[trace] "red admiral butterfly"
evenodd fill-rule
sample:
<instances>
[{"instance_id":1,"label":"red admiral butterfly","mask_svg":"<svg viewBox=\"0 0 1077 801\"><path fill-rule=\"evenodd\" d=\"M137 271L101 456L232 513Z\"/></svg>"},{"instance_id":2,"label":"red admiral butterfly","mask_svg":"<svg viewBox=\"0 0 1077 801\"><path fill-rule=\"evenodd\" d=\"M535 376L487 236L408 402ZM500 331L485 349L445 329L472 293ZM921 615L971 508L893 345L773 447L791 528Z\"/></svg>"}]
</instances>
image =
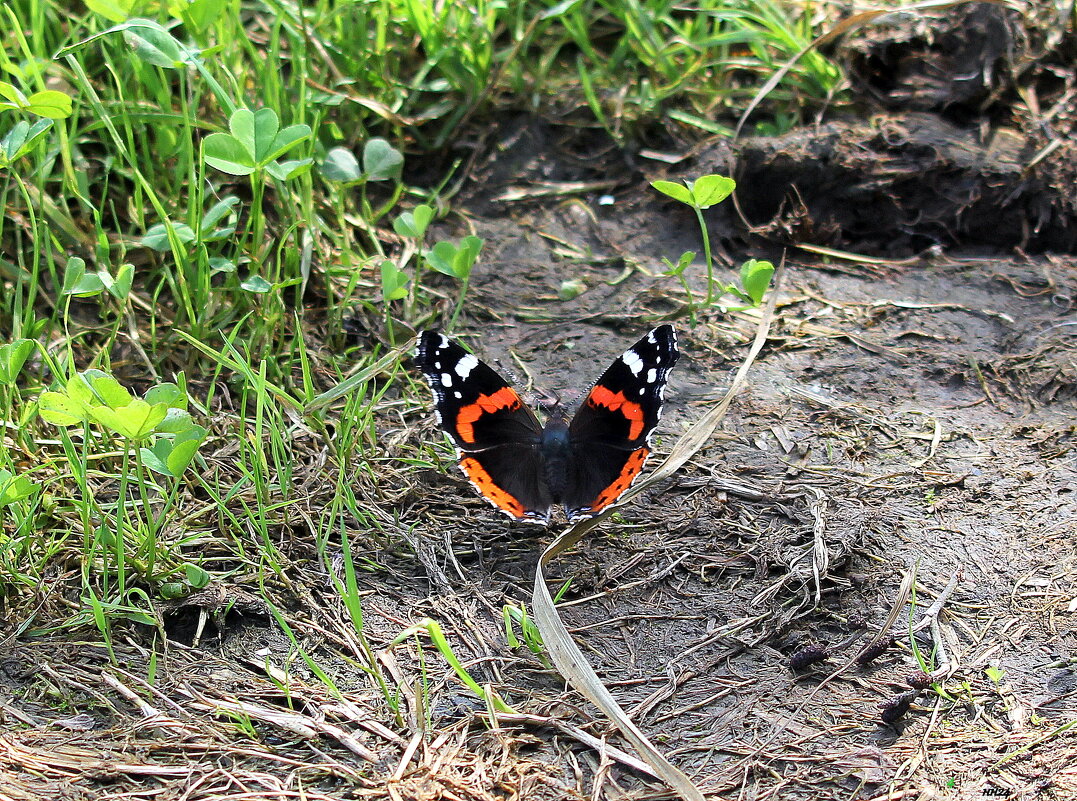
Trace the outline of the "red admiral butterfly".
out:
<instances>
[{"instance_id":1,"label":"red admiral butterfly","mask_svg":"<svg viewBox=\"0 0 1077 801\"><path fill-rule=\"evenodd\" d=\"M570 522L595 515L618 499L640 473L650 450L650 438L660 419L667 376L679 356L674 328L666 323L652 330L612 363L596 383L571 421L557 410L543 426L513 388L497 372L438 331L426 331L420 337L416 360L433 391L438 419L456 447L463 473L487 500L516 520L546 524L552 503L564 504Z\"/></svg>"}]
</instances>

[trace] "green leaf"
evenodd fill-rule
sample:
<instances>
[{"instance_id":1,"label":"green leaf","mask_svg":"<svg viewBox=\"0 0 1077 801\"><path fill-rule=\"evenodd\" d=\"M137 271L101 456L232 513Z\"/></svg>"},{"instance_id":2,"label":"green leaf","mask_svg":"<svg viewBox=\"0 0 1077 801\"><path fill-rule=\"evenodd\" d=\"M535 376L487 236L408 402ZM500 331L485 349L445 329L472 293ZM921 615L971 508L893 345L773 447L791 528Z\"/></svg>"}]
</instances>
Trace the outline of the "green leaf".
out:
<instances>
[{"instance_id":1,"label":"green leaf","mask_svg":"<svg viewBox=\"0 0 1077 801\"><path fill-rule=\"evenodd\" d=\"M181 18L186 26L192 27L200 32L204 31L219 18L226 5L226 0L180 0L169 5L169 13L174 17Z\"/></svg>"},{"instance_id":2,"label":"green leaf","mask_svg":"<svg viewBox=\"0 0 1077 801\"><path fill-rule=\"evenodd\" d=\"M72 98L62 92L51 90L45 90L33 94L29 97L27 110L32 113L52 120L65 119L71 115L72 109Z\"/></svg>"},{"instance_id":3,"label":"green leaf","mask_svg":"<svg viewBox=\"0 0 1077 801\"><path fill-rule=\"evenodd\" d=\"M768 261L751 259L742 265L740 275L742 287L755 306L760 305L766 292L770 285L775 269L772 263Z\"/></svg>"},{"instance_id":4,"label":"green leaf","mask_svg":"<svg viewBox=\"0 0 1077 801\"><path fill-rule=\"evenodd\" d=\"M168 467L172 475L177 477L181 475L191 462L197 450L208 434L207 430L201 426L193 425L185 432L177 436L167 460Z\"/></svg>"},{"instance_id":5,"label":"green leaf","mask_svg":"<svg viewBox=\"0 0 1077 801\"><path fill-rule=\"evenodd\" d=\"M23 475L13 476L9 471L0 469L0 508L32 496L40 489L40 485L32 481Z\"/></svg>"},{"instance_id":6,"label":"green leaf","mask_svg":"<svg viewBox=\"0 0 1077 801\"><path fill-rule=\"evenodd\" d=\"M257 154L259 164L266 164L277 159L300 142L310 137L312 132L310 126L303 124L294 124L280 131L272 139L266 147L264 152L259 150ZM271 111L269 108L261 111Z\"/></svg>"},{"instance_id":7,"label":"green leaf","mask_svg":"<svg viewBox=\"0 0 1077 801\"><path fill-rule=\"evenodd\" d=\"M65 291L64 294L69 294L79 297L91 297L99 294L105 289L105 285L97 274L86 274L80 278L76 284Z\"/></svg>"},{"instance_id":8,"label":"green leaf","mask_svg":"<svg viewBox=\"0 0 1077 801\"><path fill-rule=\"evenodd\" d=\"M356 157L349 149L342 147L334 147L328 153L321 167L321 173L327 180L344 183L351 183L362 179L362 171Z\"/></svg>"},{"instance_id":9,"label":"green leaf","mask_svg":"<svg viewBox=\"0 0 1077 801\"><path fill-rule=\"evenodd\" d=\"M387 302L404 298L407 294L406 286L409 280L407 274L397 268L391 260L385 260L380 265L382 292L383 300Z\"/></svg>"},{"instance_id":10,"label":"green leaf","mask_svg":"<svg viewBox=\"0 0 1077 801\"><path fill-rule=\"evenodd\" d=\"M308 158L299 160L275 161L268 164L265 167L266 172L279 181L286 181L291 180L305 173L313 166L313 159Z\"/></svg>"},{"instance_id":11,"label":"green leaf","mask_svg":"<svg viewBox=\"0 0 1077 801\"><path fill-rule=\"evenodd\" d=\"M399 178L403 163L403 155L385 140L380 138L372 138L365 145L363 155L363 170L369 181L381 181Z\"/></svg>"},{"instance_id":12,"label":"green leaf","mask_svg":"<svg viewBox=\"0 0 1077 801\"><path fill-rule=\"evenodd\" d=\"M0 140L0 156L4 165L9 164L17 158L16 154L20 151L26 141L30 126L28 122L24 121L18 121Z\"/></svg>"},{"instance_id":13,"label":"green leaf","mask_svg":"<svg viewBox=\"0 0 1077 801\"><path fill-rule=\"evenodd\" d=\"M127 19L136 4L137 0L85 0L85 4L88 9L104 17L112 22L122 22Z\"/></svg>"},{"instance_id":14,"label":"green leaf","mask_svg":"<svg viewBox=\"0 0 1077 801\"><path fill-rule=\"evenodd\" d=\"M224 257L211 257L208 261L211 274L222 273L234 273L237 268L234 262Z\"/></svg>"},{"instance_id":15,"label":"green leaf","mask_svg":"<svg viewBox=\"0 0 1077 801\"><path fill-rule=\"evenodd\" d=\"M14 384L26 360L33 351L35 346L34 341L25 338L14 340L13 342L0 345L0 383L10 385Z\"/></svg>"},{"instance_id":16,"label":"green leaf","mask_svg":"<svg viewBox=\"0 0 1077 801\"><path fill-rule=\"evenodd\" d=\"M696 179L691 186L691 191L695 206L701 209L706 209L726 199L735 189L736 183L733 179L717 174L709 174Z\"/></svg>"},{"instance_id":17,"label":"green leaf","mask_svg":"<svg viewBox=\"0 0 1077 801\"><path fill-rule=\"evenodd\" d=\"M87 297L98 294L104 290L104 284L96 274L86 274L85 269L85 261L79 257L70 257L65 268L63 295L74 295L80 297Z\"/></svg>"},{"instance_id":18,"label":"green leaf","mask_svg":"<svg viewBox=\"0 0 1077 801\"><path fill-rule=\"evenodd\" d=\"M158 590L160 597L165 600L174 600L183 598L190 594L191 589L189 585L181 582L165 582L159 585Z\"/></svg>"},{"instance_id":19,"label":"green leaf","mask_svg":"<svg viewBox=\"0 0 1077 801\"><path fill-rule=\"evenodd\" d=\"M197 54L190 50L173 37L169 31L154 21L146 19L134 19L117 28L123 30L124 39L133 49L137 57L150 64L164 68L175 69L195 64Z\"/></svg>"},{"instance_id":20,"label":"green leaf","mask_svg":"<svg viewBox=\"0 0 1077 801\"><path fill-rule=\"evenodd\" d=\"M209 573L200 567L190 563L185 564L185 575L190 586L196 589L201 589L205 587L209 584L211 578Z\"/></svg>"},{"instance_id":21,"label":"green leaf","mask_svg":"<svg viewBox=\"0 0 1077 801\"><path fill-rule=\"evenodd\" d=\"M260 276L256 275L252 275L240 284L241 288L249 292L257 294L263 294L269 292L272 288L272 284Z\"/></svg>"},{"instance_id":22,"label":"green leaf","mask_svg":"<svg viewBox=\"0 0 1077 801\"><path fill-rule=\"evenodd\" d=\"M0 141L0 165L9 164L29 153L35 145L53 125L52 119L39 119L32 126L26 121L18 121Z\"/></svg>"},{"instance_id":23,"label":"green leaf","mask_svg":"<svg viewBox=\"0 0 1077 801\"><path fill-rule=\"evenodd\" d=\"M38 403L38 412L41 418L50 424L62 427L70 426L82 423L86 420L86 411L83 405L66 394L50 391L46 391L40 397Z\"/></svg>"},{"instance_id":24,"label":"green leaf","mask_svg":"<svg viewBox=\"0 0 1077 801\"><path fill-rule=\"evenodd\" d=\"M421 204L416 206L412 213L414 221L415 228L419 237L424 235L429 224L432 220L434 216L434 209L426 204Z\"/></svg>"},{"instance_id":25,"label":"green leaf","mask_svg":"<svg viewBox=\"0 0 1077 801\"><path fill-rule=\"evenodd\" d=\"M483 239L474 235L470 235L461 239L460 248L454 260L454 268L458 276L463 278L469 275L476 261L484 243Z\"/></svg>"},{"instance_id":26,"label":"green leaf","mask_svg":"<svg viewBox=\"0 0 1077 801\"><path fill-rule=\"evenodd\" d=\"M693 199L691 190L686 186L682 184L663 180L658 180L651 183L652 187L666 195L687 205L692 205Z\"/></svg>"},{"instance_id":27,"label":"green leaf","mask_svg":"<svg viewBox=\"0 0 1077 801\"><path fill-rule=\"evenodd\" d=\"M127 406L133 402L133 395L112 376L99 370L87 370L83 375L86 383L101 402L115 410Z\"/></svg>"},{"instance_id":28,"label":"green leaf","mask_svg":"<svg viewBox=\"0 0 1077 801\"><path fill-rule=\"evenodd\" d=\"M229 121L229 127L233 138L246 153L248 160L237 159L238 164L249 164L257 169L266 167L298 143L311 135L311 128L304 124L295 124L280 131L278 114L272 108L262 108L254 112L242 107L234 112Z\"/></svg>"},{"instance_id":29,"label":"green leaf","mask_svg":"<svg viewBox=\"0 0 1077 801\"><path fill-rule=\"evenodd\" d=\"M664 274L674 276L680 276L696 257L696 252L690 251L685 251L681 256L675 266L666 259L663 260L669 268Z\"/></svg>"},{"instance_id":30,"label":"green leaf","mask_svg":"<svg viewBox=\"0 0 1077 801\"><path fill-rule=\"evenodd\" d=\"M165 418L157 429L160 433L177 434L187 431L194 425L193 420L189 412L183 409L173 406L169 406L168 411Z\"/></svg>"},{"instance_id":31,"label":"green leaf","mask_svg":"<svg viewBox=\"0 0 1077 801\"><path fill-rule=\"evenodd\" d=\"M418 239L422 239L434 215L434 211L429 205L419 204L414 210L404 212L393 222L394 231L401 236Z\"/></svg>"},{"instance_id":32,"label":"green leaf","mask_svg":"<svg viewBox=\"0 0 1077 801\"><path fill-rule=\"evenodd\" d=\"M560 300L570 300L575 298L584 293L587 289L587 285L580 279L570 279L561 282L557 292L557 295Z\"/></svg>"},{"instance_id":33,"label":"green leaf","mask_svg":"<svg viewBox=\"0 0 1077 801\"><path fill-rule=\"evenodd\" d=\"M106 283L106 287L110 293L118 300L122 301L126 300L131 290L133 282L134 265L130 263L124 263L120 267L110 286Z\"/></svg>"},{"instance_id":34,"label":"green leaf","mask_svg":"<svg viewBox=\"0 0 1077 801\"><path fill-rule=\"evenodd\" d=\"M215 226L229 215L234 207L239 203L239 198L235 196L227 196L216 203L203 215L199 225L199 229L204 241L209 241L209 235Z\"/></svg>"},{"instance_id":35,"label":"green leaf","mask_svg":"<svg viewBox=\"0 0 1077 801\"><path fill-rule=\"evenodd\" d=\"M186 409L188 400L186 396L179 388L176 384L169 382L163 382L152 387L144 394L144 400L151 404L164 403L171 408Z\"/></svg>"},{"instance_id":36,"label":"green leaf","mask_svg":"<svg viewBox=\"0 0 1077 801\"><path fill-rule=\"evenodd\" d=\"M106 375L103 371L95 370L88 370L83 373L75 373L67 381L65 387L66 394L81 405L85 409L101 402L88 383L88 375Z\"/></svg>"},{"instance_id":37,"label":"green leaf","mask_svg":"<svg viewBox=\"0 0 1077 801\"><path fill-rule=\"evenodd\" d=\"M152 448L143 447L139 449L140 457L144 465L152 471L165 476L173 477L167 463L167 458L172 450L172 443L165 439L161 438L156 441Z\"/></svg>"},{"instance_id":38,"label":"green leaf","mask_svg":"<svg viewBox=\"0 0 1077 801\"><path fill-rule=\"evenodd\" d=\"M242 143L233 136L222 133L212 133L203 140L203 151L205 163L214 168L231 175L240 176L250 175L257 168L253 156Z\"/></svg>"},{"instance_id":39,"label":"green leaf","mask_svg":"<svg viewBox=\"0 0 1077 801\"><path fill-rule=\"evenodd\" d=\"M260 166L262 162L261 155L269 146L279 130L279 118L275 111L269 108L261 108L256 112L246 108L240 108L233 113L229 121L229 128L234 138L246 149L254 164Z\"/></svg>"},{"instance_id":40,"label":"green leaf","mask_svg":"<svg viewBox=\"0 0 1077 801\"><path fill-rule=\"evenodd\" d=\"M12 109L26 109L29 103L28 99L22 91L12 84L7 82L0 82L0 97L6 102L0 102L0 108L6 107Z\"/></svg>"},{"instance_id":41,"label":"green leaf","mask_svg":"<svg viewBox=\"0 0 1077 801\"><path fill-rule=\"evenodd\" d=\"M91 417L106 428L128 440L138 441L149 436L164 419L167 413L167 407L163 404L151 405L140 399L134 399L128 405L118 408L112 408L105 406L93 407L90 411Z\"/></svg>"},{"instance_id":42,"label":"green leaf","mask_svg":"<svg viewBox=\"0 0 1077 801\"><path fill-rule=\"evenodd\" d=\"M145 246L162 253L169 252L171 249L166 224L158 223L150 227L142 238L141 243ZM183 223L173 223L172 228L178 240L184 244L188 244L196 240L196 234L191 227Z\"/></svg>"},{"instance_id":43,"label":"green leaf","mask_svg":"<svg viewBox=\"0 0 1077 801\"><path fill-rule=\"evenodd\" d=\"M458 249L453 243L446 241L437 242L436 244L424 254L428 264L435 270L443 274L456 277L454 270L454 262Z\"/></svg>"}]
</instances>

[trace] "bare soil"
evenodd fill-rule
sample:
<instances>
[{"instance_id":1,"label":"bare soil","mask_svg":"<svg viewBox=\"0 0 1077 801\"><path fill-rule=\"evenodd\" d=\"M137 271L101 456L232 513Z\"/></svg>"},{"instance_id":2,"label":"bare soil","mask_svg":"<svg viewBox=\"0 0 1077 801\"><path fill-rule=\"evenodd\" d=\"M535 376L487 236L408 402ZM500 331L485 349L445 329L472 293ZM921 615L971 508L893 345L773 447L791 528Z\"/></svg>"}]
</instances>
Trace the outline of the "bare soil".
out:
<instances>
[{"instance_id":1,"label":"bare soil","mask_svg":"<svg viewBox=\"0 0 1077 801\"><path fill-rule=\"evenodd\" d=\"M681 291L658 261L699 247L694 216L650 191L646 180L734 169L742 216L723 206L709 218L725 272L747 257L787 257L788 271L768 345L714 441L675 479L627 508L557 563L551 587L570 579L560 612L589 659L642 729L714 798L791 799L1077 798L1077 275L1071 139L1028 169L1042 145L1026 132L990 137L906 91L907 105L772 138L701 147L672 167L613 151L547 121L524 117L504 122L470 172L451 234L476 233L487 240L461 329L473 349L532 389L574 399L654 319L677 320L683 357L673 374L660 436L667 445L719 398L755 329L751 313L708 313L691 326ZM288 798L497 799L665 798L665 790L586 737L627 748L607 723L529 651L507 645L501 607L527 603L536 559L550 532L509 522L477 497L456 472L413 471L401 462L440 438L424 395L406 395L379 431L379 483L357 472L356 483L389 533L354 530L368 635L400 690L398 718L357 668L354 637L302 517L323 502L315 488L279 539L289 571L270 589L226 583L171 610L154 690L145 684L146 635L118 636L118 672L103 649L66 637L8 641L0 654L0 798ZM467 669L523 715L495 718L460 684L424 639L387 647L400 631L426 616L439 621ZM830 681L886 619L908 571L915 571L914 594L889 632L896 642L868 667L850 666ZM903 37L857 44L861 64L906 63L920 40L905 28ZM285 616L294 635L350 703L333 696L259 597L261 591L292 599ZM879 708L909 689L907 677L926 665L939 679L890 724ZM811 645L829 649L829 660L795 671L789 659ZM803 242L858 252L862 257L827 257L795 247ZM582 279L588 290L570 301L556 299L566 279ZM296 479L316 487L321 467L314 455ZM911 631L937 599L937 624ZM568 181L604 181L581 192ZM858 77L882 93L866 66ZM985 43L1001 34L985 20Z\"/></svg>"}]
</instances>

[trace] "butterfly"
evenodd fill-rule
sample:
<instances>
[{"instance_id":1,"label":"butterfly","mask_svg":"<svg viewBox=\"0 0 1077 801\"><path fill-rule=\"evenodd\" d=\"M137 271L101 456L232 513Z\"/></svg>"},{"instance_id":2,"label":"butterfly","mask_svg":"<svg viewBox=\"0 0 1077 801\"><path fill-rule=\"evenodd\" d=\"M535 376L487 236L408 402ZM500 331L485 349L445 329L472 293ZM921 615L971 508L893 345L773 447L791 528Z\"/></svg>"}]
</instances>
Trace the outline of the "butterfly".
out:
<instances>
[{"instance_id":1,"label":"butterfly","mask_svg":"<svg viewBox=\"0 0 1077 801\"><path fill-rule=\"evenodd\" d=\"M621 355L601 375L571 420L558 408L544 424L499 373L439 331L421 333L415 359L433 391L437 418L456 448L461 469L480 494L500 510L519 521L547 524L553 504L562 504L570 521L592 517L617 500L639 475L651 450L650 440L660 419L668 375L679 356L675 329L667 323L652 330Z\"/></svg>"}]
</instances>

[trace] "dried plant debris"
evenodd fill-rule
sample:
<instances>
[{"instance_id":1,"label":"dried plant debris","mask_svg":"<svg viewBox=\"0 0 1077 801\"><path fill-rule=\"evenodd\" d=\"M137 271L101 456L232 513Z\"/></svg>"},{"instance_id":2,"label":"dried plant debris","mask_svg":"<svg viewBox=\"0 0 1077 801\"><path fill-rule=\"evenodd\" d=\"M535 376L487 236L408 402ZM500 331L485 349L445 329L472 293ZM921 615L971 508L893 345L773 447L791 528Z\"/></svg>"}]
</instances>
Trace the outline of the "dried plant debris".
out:
<instances>
[{"instance_id":1,"label":"dried plant debris","mask_svg":"<svg viewBox=\"0 0 1077 801\"><path fill-rule=\"evenodd\" d=\"M894 724L907 714L920 694L920 690L911 690L902 693L884 702L879 705L881 720L887 724Z\"/></svg>"},{"instance_id":2,"label":"dried plant debris","mask_svg":"<svg viewBox=\"0 0 1077 801\"><path fill-rule=\"evenodd\" d=\"M885 637L874 641L863 650L856 658L856 663L862 667L866 667L888 651L895 643L895 638L891 637Z\"/></svg>"},{"instance_id":3,"label":"dried plant debris","mask_svg":"<svg viewBox=\"0 0 1077 801\"><path fill-rule=\"evenodd\" d=\"M791 670L796 671L801 671L811 666L829 659L831 655L830 651L827 647L815 644L811 644L797 651L789 658L788 663Z\"/></svg>"}]
</instances>

